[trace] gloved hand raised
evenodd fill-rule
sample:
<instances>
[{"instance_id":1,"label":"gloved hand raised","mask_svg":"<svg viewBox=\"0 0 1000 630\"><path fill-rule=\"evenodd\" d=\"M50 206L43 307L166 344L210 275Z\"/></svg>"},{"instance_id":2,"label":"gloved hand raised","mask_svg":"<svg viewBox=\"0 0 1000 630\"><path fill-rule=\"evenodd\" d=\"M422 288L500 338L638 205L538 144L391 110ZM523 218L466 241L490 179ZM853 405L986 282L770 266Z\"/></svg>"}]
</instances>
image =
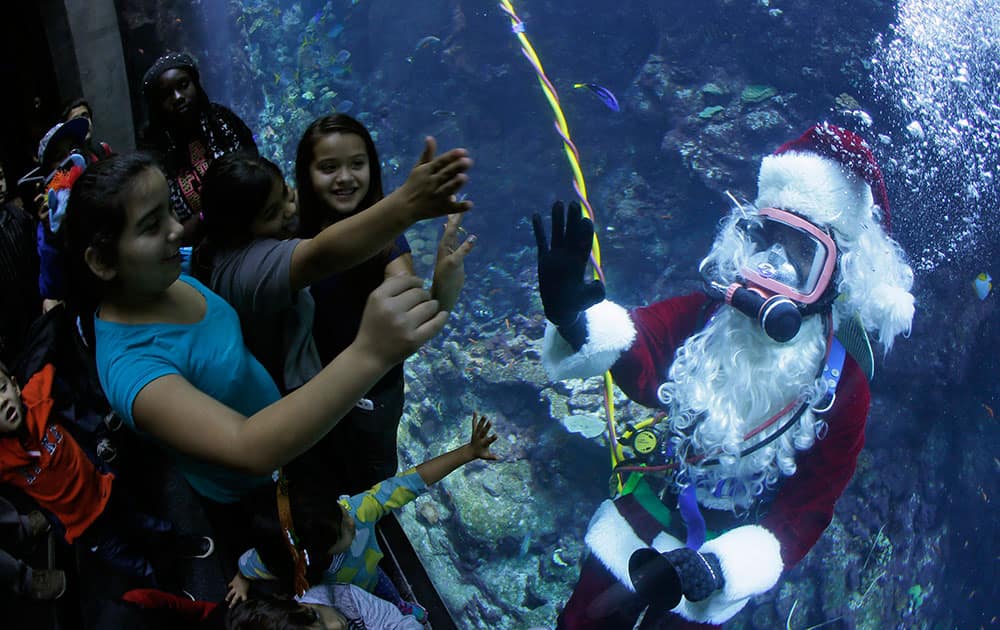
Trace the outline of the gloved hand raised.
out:
<instances>
[{"instance_id":1,"label":"gloved hand raised","mask_svg":"<svg viewBox=\"0 0 1000 630\"><path fill-rule=\"evenodd\" d=\"M581 312L604 299L605 293L603 284L598 281L587 282L584 278L593 240L593 223L583 216L579 202L574 201L569 204L568 217L561 201L556 201L552 208L552 232L551 247L547 239L542 219L538 213L533 214L533 225L538 251L539 292L547 319L556 325L563 337L577 350L586 342L586 325L580 319Z\"/></svg>"}]
</instances>

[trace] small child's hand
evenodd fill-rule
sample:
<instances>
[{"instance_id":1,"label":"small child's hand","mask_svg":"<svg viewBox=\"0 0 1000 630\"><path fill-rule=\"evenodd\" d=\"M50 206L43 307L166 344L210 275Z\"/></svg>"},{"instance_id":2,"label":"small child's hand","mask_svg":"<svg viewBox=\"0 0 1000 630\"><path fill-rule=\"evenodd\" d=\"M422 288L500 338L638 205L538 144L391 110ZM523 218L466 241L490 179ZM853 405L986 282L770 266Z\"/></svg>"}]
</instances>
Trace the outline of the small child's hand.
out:
<instances>
[{"instance_id":1,"label":"small child's hand","mask_svg":"<svg viewBox=\"0 0 1000 630\"><path fill-rule=\"evenodd\" d=\"M473 235L467 238L459 245L459 234L464 232L461 223L463 218L463 214L451 214L448 218L443 235L439 243L436 259L431 292L433 298L439 301L441 310L452 311L465 281L464 258L472 250L477 238Z\"/></svg>"},{"instance_id":2,"label":"small child's hand","mask_svg":"<svg viewBox=\"0 0 1000 630\"><path fill-rule=\"evenodd\" d=\"M490 460L498 460L497 456L489 451L490 447L499 437L495 434L490 434L491 425L486 416L480 416L474 411L472 418L472 435L469 445L476 458Z\"/></svg>"},{"instance_id":3,"label":"small child's hand","mask_svg":"<svg viewBox=\"0 0 1000 630\"><path fill-rule=\"evenodd\" d=\"M250 584L250 581L240 573L238 572L228 585L228 589L225 598L226 603L231 606L236 603L247 600L247 596Z\"/></svg>"}]
</instances>

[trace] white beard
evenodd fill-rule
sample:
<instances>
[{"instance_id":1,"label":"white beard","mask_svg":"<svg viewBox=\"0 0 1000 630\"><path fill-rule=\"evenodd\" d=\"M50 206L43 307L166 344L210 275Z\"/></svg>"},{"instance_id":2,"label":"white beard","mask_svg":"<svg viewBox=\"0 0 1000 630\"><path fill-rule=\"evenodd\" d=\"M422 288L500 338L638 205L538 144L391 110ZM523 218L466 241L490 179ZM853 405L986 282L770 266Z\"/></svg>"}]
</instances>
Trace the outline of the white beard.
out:
<instances>
[{"instance_id":1,"label":"white beard","mask_svg":"<svg viewBox=\"0 0 1000 630\"><path fill-rule=\"evenodd\" d=\"M798 410L798 404L766 430L745 442L743 437L794 401L815 404L823 397L826 387L818 376L826 346L821 315L806 318L799 333L791 342L781 343L771 340L753 320L724 305L702 331L689 338L679 349L659 393L668 413L668 432L679 467L675 482L681 488L694 483L699 503L713 509L748 509L767 487L773 486L782 475L789 476L795 473L795 451L809 448L826 425L807 409L789 430L768 445L741 458L740 452L766 438L785 425ZM719 460L719 464L704 466L684 461L697 456Z\"/></svg>"}]
</instances>

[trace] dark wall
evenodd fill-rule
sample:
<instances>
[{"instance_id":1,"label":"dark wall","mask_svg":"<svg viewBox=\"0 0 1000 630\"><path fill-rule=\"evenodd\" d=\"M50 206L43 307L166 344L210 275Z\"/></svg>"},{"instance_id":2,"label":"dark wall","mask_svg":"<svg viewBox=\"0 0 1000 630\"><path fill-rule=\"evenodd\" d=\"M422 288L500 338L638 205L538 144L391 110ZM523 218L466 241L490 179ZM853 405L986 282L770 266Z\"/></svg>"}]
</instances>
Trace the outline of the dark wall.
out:
<instances>
[{"instance_id":1,"label":"dark wall","mask_svg":"<svg viewBox=\"0 0 1000 630\"><path fill-rule=\"evenodd\" d=\"M0 21L0 83L4 97L0 101L0 158L7 164L8 178L13 181L32 168L39 140L45 132L57 119L61 110L62 99L42 17L43 3L25 2L11 2L4 6L4 19Z\"/></svg>"}]
</instances>

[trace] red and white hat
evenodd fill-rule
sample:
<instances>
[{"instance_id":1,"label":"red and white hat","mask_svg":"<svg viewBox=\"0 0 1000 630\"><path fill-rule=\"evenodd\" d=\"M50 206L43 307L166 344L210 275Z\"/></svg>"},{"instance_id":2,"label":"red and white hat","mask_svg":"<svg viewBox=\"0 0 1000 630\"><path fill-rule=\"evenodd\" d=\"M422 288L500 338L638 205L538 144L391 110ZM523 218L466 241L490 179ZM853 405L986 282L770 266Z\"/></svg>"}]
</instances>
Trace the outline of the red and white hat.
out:
<instances>
[{"instance_id":1,"label":"red and white hat","mask_svg":"<svg viewBox=\"0 0 1000 630\"><path fill-rule=\"evenodd\" d=\"M868 144L855 133L824 122L813 126L800 137L784 144L774 154L764 158L759 172L757 208L773 207L797 213L817 224L827 226L846 235L853 234L868 216L874 215L888 233L890 225L889 201L883 175Z\"/></svg>"},{"instance_id":2,"label":"red and white hat","mask_svg":"<svg viewBox=\"0 0 1000 630\"><path fill-rule=\"evenodd\" d=\"M867 329L879 331L879 340L888 348L896 335L909 331L914 311L914 299L911 293L913 274L898 244L889 236L890 216L888 197L883 175L868 144L857 134L827 123L820 123L810 128L802 136L783 145L773 154L763 158L758 177L757 208L773 207L795 213L817 225L831 228L841 253L838 284L842 299L835 303L834 312L842 316L858 314Z\"/></svg>"}]
</instances>

